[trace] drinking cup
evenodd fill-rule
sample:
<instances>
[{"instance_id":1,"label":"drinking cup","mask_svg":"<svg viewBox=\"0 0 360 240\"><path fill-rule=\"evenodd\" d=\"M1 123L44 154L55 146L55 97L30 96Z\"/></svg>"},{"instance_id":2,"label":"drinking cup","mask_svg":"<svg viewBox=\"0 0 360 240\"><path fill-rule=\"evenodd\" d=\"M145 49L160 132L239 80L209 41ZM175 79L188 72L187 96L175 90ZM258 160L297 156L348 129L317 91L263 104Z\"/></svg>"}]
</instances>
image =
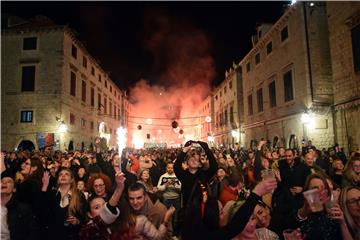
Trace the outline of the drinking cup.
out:
<instances>
[{"instance_id":1,"label":"drinking cup","mask_svg":"<svg viewBox=\"0 0 360 240\"><path fill-rule=\"evenodd\" d=\"M320 193L318 189L311 189L304 192L303 193L304 196L310 207L310 210L313 212L318 212L323 210L323 206L321 202L320 201Z\"/></svg>"}]
</instances>

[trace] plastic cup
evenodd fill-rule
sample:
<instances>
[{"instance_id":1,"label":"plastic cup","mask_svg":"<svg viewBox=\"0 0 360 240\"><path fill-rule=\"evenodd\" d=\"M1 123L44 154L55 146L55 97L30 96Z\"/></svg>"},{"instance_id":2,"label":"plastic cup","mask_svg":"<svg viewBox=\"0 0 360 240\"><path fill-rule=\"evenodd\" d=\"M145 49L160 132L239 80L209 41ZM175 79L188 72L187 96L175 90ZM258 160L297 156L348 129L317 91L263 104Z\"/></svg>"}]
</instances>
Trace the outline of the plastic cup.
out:
<instances>
[{"instance_id":1,"label":"plastic cup","mask_svg":"<svg viewBox=\"0 0 360 240\"><path fill-rule=\"evenodd\" d=\"M265 169L261 171L261 175L262 179L271 179L275 178L275 174L273 170L271 169Z\"/></svg>"},{"instance_id":2,"label":"plastic cup","mask_svg":"<svg viewBox=\"0 0 360 240\"><path fill-rule=\"evenodd\" d=\"M271 236L270 231L268 229L264 228L261 228L257 230L258 239L263 240L273 240L273 236Z\"/></svg>"},{"instance_id":3,"label":"plastic cup","mask_svg":"<svg viewBox=\"0 0 360 240\"><path fill-rule=\"evenodd\" d=\"M318 189L311 189L304 192L303 193L304 196L309 205L311 211L314 212L318 212L323 210L323 206L321 202L320 201L320 194Z\"/></svg>"},{"instance_id":4,"label":"plastic cup","mask_svg":"<svg viewBox=\"0 0 360 240\"><path fill-rule=\"evenodd\" d=\"M333 190L331 194L330 199L326 204L327 209L330 210L334 205L339 203L339 199L340 191L334 190Z\"/></svg>"},{"instance_id":5,"label":"plastic cup","mask_svg":"<svg viewBox=\"0 0 360 240\"><path fill-rule=\"evenodd\" d=\"M283 235L285 240L296 240L298 239L296 235L296 230L292 229L287 229L283 231Z\"/></svg>"}]
</instances>

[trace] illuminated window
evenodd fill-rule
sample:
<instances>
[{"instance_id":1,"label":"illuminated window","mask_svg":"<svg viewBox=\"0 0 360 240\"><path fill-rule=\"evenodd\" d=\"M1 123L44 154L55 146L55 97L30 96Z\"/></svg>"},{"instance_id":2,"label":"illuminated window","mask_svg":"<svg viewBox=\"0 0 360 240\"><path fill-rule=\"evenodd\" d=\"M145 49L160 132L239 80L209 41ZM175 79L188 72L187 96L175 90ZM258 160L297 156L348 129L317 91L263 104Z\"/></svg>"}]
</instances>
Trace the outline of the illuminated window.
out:
<instances>
[{"instance_id":1,"label":"illuminated window","mask_svg":"<svg viewBox=\"0 0 360 240\"><path fill-rule=\"evenodd\" d=\"M21 111L20 122L24 123L28 123L33 122L33 111Z\"/></svg>"}]
</instances>

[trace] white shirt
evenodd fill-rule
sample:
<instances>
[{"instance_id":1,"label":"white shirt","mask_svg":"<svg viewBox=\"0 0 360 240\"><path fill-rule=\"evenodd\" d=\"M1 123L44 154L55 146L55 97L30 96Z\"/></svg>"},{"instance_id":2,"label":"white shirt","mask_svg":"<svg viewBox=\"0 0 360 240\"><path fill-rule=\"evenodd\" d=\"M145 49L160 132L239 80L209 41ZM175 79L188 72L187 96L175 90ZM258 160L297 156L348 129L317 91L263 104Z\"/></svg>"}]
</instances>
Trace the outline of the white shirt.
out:
<instances>
[{"instance_id":1,"label":"white shirt","mask_svg":"<svg viewBox=\"0 0 360 240\"><path fill-rule=\"evenodd\" d=\"M1 240L10 240L10 234L7 222L7 215L8 211L6 207L5 206L1 206L1 235Z\"/></svg>"}]
</instances>

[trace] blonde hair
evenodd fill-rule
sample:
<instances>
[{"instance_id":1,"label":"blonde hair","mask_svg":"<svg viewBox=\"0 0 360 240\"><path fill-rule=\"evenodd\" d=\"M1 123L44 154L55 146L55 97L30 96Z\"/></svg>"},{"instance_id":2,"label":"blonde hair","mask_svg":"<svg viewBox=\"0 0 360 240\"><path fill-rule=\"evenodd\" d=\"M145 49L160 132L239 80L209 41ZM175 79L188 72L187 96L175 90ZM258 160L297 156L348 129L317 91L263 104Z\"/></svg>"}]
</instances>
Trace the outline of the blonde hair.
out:
<instances>
[{"instance_id":1,"label":"blonde hair","mask_svg":"<svg viewBox=\"0 0 360 240\"><path fill-rule=\"evenodd\" d=\"M360 161L360 158L358 157L352 157L346 164L345 168L344 169L343 175L345 180L349 182L352 185L354 185L354 180L357 176L357 175L353 169L353 165L355 161Z\"/></svg>"},{"instance_id":2,"label":"blonde hair","mask_svg":"<svg viewBox=\"0 0 360 240\"><path fill-rule=\"evenodd\" d=\"M80 198L80 192L77 188L77 185L74 176L73 172L69 169L65 168L63 168L58 171L59 175L62 171L66 171L70 173L72 181L70 186L71 196L68 208L68 214L70 215L74 215L77 213L83 214L83 207Z\"/></svg>"},{"instance_id":3,"label":"blonde hair","mask_svg":"<svg viewBox=\"0 0 360 240\"><path fill-rule=\"evenodd\" d=\"M360 192L360 188L359 187L351 186L346 186L346 187L342 189L340 196L340 206L344 214L345 219L350 229L353 236L355 235L357 231L359 231L349 210L347 206L347 194L350 190L355 189L359 190Z\"/></svg>"}]
</instances>

